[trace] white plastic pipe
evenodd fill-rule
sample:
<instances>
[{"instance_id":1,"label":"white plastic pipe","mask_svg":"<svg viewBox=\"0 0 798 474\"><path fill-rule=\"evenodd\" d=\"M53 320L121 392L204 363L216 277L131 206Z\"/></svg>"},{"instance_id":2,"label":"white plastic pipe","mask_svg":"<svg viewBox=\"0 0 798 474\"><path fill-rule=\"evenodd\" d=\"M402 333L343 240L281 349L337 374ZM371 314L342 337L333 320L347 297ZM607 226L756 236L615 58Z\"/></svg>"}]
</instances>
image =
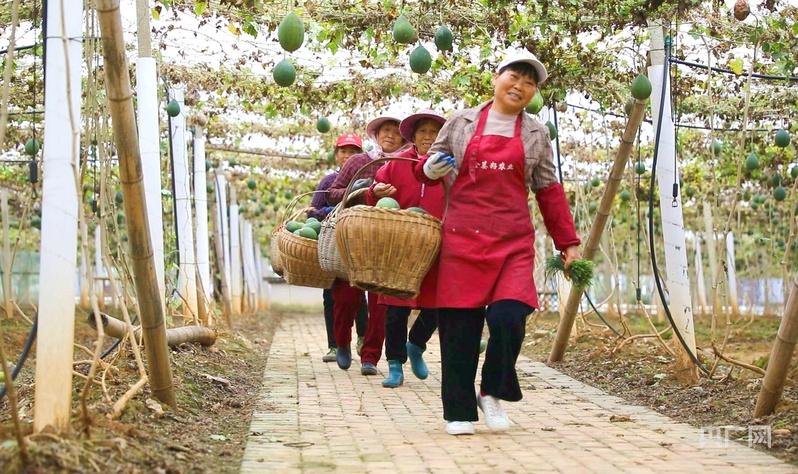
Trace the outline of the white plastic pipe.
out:
<instances>
[{"instance_id":1,"label":"white plastic pipe","mask_svg":"<svg viewBox=\"0 0 798 474\"><path fill-rule=\"evenodd\" d=\"M170 91L172 96L180 105L180 113L171 119L172 153L173 153L175 205L176 211L175 215L178 238L179 254L178 290L183 306L183 315L193 319L198 317L198 309L196 279L196 260L193 235L194 231L191 204L191 193L187 155L187 146L184 107L184 98L183 89L174 88Z\"/></svg>"},{"instance_id":2,"label":"white plastic pipe","mask_svg":"<svg viewBox=\"0 0 798 474\"><path fill-rule=\"evenodd\" d=\"M229 213L231 265L231 296L233 312L236 314L240 314L242 310L243 282L242 280L243 276L241 256L241 244L239 220L239 206L236 201L234 189L231 187Z\"/></svg>"},{"instance_id":3,"label":"white plastic pipe","mask_svg":"<svg viewBox=\"0 0 798 474\"><path fill-rule=\"evenodd\" d=\"M675 149L675 127L672 120L670 89L668 76L664 74L663 35L661 26L648 29L651 33L652 66L648 67L648 76L652 85L651 104L655 130L660 129L659 142L655 144L657 148L658 158L656 173L659 190L661 222L663 237L670 311L679 330L684 339L689 351L695 354L695 337L691 296L687 262L686 243L681 196L680 191L675 199L672 192L674 182L679 183L678 165ZM677 351L677 366L681 369L693 368L693 362L686 353ZM665 86L664 100L661 92Z\"/></svg>"},{"instance_id":4,"label":"white plastic pipe","mask_svg":"<svg viewBox=\"0 0 798 474\"><path fill-rule=\"evenodd\" d=\"M231 264L230 241L227 194L227 182L224 174L220 173L216 175L216 195L218 206L218 221L222 236L222 243L224 250L223 258L225 269L225 276L228 283L228 292L232 277ZM231 294L226 296L231 298Z\"/></svg>"},{"instance_id":5,"label":"white plastic pipe","mask_svg":"<svg viewBox=\"0 0 798 474\"><path fill-rule=\"evenodd\" d=\"M203 304L208 308L213 289L211 282L209 247L208 207L207 186L207 173L205 163L206 159L204 129L197 125L194 130L194 201L196 217L196 238L197 264L201 287L201 294L204 300Z\"/></svg>"},{"instance_id":6,"label":"white plastic pipe","mask_svg":"<svg viewBox=\"0 0 798 474\"><path fill-rule=\"evenodd\" d=\"M728 276L728 292L732 315L735 316L739 316L739 306L738 299L736 275L735 254L733 233L730 231L726 236L726 264Z\"/></svg>"},{"instance_id":7,"label":"white plastic pipe","mask_svg":"<svg viewBox=\"0 0 798 474\"><path fill-rule=\"evenodd\" d=\"M150 57L139 57L136 62L136 77L137 117L139 136L139 144L144 182L146 203L151 241L153 250L156 276L160 291L161 303L165 311L165 300L166 296L165 279L164 242L160 146L157 88L157 75L155 59Z\"/></svg>"},{"instance_id":8,"label":"white plastic pipe","mask_svg":"<svg viewBox=\"0 0 798 474\"><path fill-rule=\"evenodd\" d=\"M79 193L76 176L79 163L79 149L81 125L81 100L82 30L83 0L51 0L48 5L45 37L47 73L45 80L45 123L43 149L42 210L39 288L39 327L37 337L37 358L35 378L34 431L40 432L50 425L58 431L67 430L70 424L72 399L72 373L75 308L75 283L76 277Z\"/></svg>"}]
</instances>

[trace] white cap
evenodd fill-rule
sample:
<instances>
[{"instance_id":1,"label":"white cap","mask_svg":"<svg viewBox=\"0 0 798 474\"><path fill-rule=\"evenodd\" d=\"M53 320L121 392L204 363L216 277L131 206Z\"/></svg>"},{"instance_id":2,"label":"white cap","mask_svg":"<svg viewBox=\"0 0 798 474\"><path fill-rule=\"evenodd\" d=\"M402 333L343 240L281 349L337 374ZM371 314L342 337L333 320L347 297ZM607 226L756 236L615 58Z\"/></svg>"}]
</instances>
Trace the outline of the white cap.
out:
<instances>
[{"instance_id":1,"label":"white cap","mask_svg":"<svg viewBox=\"0 0 798 474\"><path fill-rule=\"evenodd\" d=\"M548 76L545 66L537 59L535 55L529 52L515 52L507 55L498 66L497 72L501 71L512 64L519 63L526 63L532 65L537 73L539 83L542 83Z\"/></svg>"}]
</instances>

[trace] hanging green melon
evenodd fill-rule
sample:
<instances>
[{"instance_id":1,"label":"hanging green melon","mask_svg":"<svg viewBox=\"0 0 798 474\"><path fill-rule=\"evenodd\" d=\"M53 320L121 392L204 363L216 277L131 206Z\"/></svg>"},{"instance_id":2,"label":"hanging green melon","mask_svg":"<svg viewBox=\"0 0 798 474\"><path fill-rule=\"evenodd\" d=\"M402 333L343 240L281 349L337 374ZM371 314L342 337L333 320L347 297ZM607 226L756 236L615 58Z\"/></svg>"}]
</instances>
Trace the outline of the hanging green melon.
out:
<instances>
[{"instance_id":1,"label":"hanging green melon","mask_svg":"<svg viewBox=\"0 0 798 474\"><path fill-rule=\"evenodd\" d=\"M525 108L525 111L531 114L537 114L541 111L544 106L544 100L538 88L535 94L529 103Z\"/></svg>"},{"instance_id":2,"label":"hanging green melon","mask_svg":"<svg viewBox=\"0 0 798 474\"><path fill-rule=\"evenodd\" d=\"M288 52L292 52L300 48L304 40L304 25L302 20L295 12L291 12L283 18L278 27L278 39L279 43L284 50Z\"/></svg>"},{"instance_id":3,"label":"hanging green melon","mask_svg":"<svg viewBox=\"0 0 798 474\"><path fill-rule=\"evenodd\" d=\"M205 163L205 168L207 172L213 168L213 162L210 160L206 160Z\"/></svg>"},{"instance_id":4,"label":"hanging green melon","mask_svg":"<svg viewBox=\"0 0 798 474\"><path fill-rule=\"evenodd\" d=\"M169 117L175 117L180 114L181 110L180 105L176 99L172 99L167 103L166 110Z\"/></svg>"},{"instance_id":5,"label":"hanging green melon","mask_svg":"<svg viewBox=\"0 0 798 474\"><path fill-rule=\"evenodd\" d=\"M635 171L637 175L641 175L645 173L646 172L646 168L645 164L641 161L638 161L635 166Z\"/></svg>"},{"instance_id":6,"label":"hanging green melon","mask_svg":"<svg viewBox=\"0 0 798 474\"><path fill-rule=\"evenodd\" d=\"M230 166L234 167L238 165L238 161L236 157L231 157L228 162Z\"/></svg>"},{"instance_id":7,"label":"hanging green melon","mask_svg":"<svg viewBox=\"0 0 798 474\"><path fill-rule=\"evenodd\" d=\"M211 194L214 192L214 188L213 184L208 183L207 185L206 183L206 193Z\"/></svg>"},{"instance_id":8,"label":"hanging green melon","mask_svg":"<svg viewBox=\"0 0 798 474\"><path fill-rule=\"evenodd\" d=\"M278 85L285 87L292 85L296 78L296 70L290 59L283 59L273 68L273 78Z\"/></svg>"},{"instance_id":9,"label":"hanging green melon","mask_svg":"<svg viewBox=\"0 0 798 474\"><path fill-rule=\"evenodd\" d=\"M745 168L749 171L751 171L756 170L759 166L759 161L757 155L752 152L751 152L746 159L744 165L745 163Z\"/></svg>"},{"instance_id":10,"label":"hanging green melon","mask_svg":"<svg viewBox=\"0 0 798 474\"><path fill-rule=\"evenodd\" d=\"M771 177L771 185L775 186L779 186L781 184L782 180L781 175L780 177L779 173L774 173Z\"/></svg>"},{"instance_id":11,"label":"hanging green melon","mask_svg":"<svg viewBox=\"0 0 798 474\"><path fill-rule=\"evenodd\" d=\"M453 51L453 35L451 31L448 27L444 26L440 26L436 31L434 35L434 42L436 46L439 51Z\"/></svg>"},{"instance_id":12,"label":"hanging green melon","mask_svg":"<svg viewBox=\"0 0 798 474\"><path fill-rule=\"evenodd\" d=\"M696 191L695 192L695 188L691 186L687 186L686 190L685 188L685 193L688 198L690 198L694 196Z\"/></svg>"},{"instance_id":13,"label":"hanging green melon","mask_svg":"<svg viewBox=\"0 0 798 474\"><path fill-rule=\"evenodd\" d=\"M40 145L37 139L31 137L25 144L24 148L27 155L32 156L36 155L40 149Z\"/></svg>"},{"instance_id":14,"label":"hanging green melon","mask_svg":"<svg viewBox=\"0 0 798 474\"><path fill-rule=\"evenodd\" d=\"M623 202L627 202L629 201L631 197L631 193L627 190L626 189L622 190L620 194L620 198Z\"/></svg>"},{"instance_id":15,"label":"hanging green melon","mask_svg":"<svg viewBox=\"0 0 798 474\"><path fill-rule=\"evenodd\" d=\"M424 74L430 69L432 61L430 54L423 45L419 45L411 52L409 60L410 68L415 72L419 74Z\"/></svg>"},{"instance_id":16,"label":"hanging green melon","mask_svg":"<svg viewBox=\"0 0 798 474\"><path fill-rule=\"evenodd\" d=\"M798 165L794 166L793 166L790 171L790 174L793 179L798 178Z\"/></svg>"},{"instance_id":17,"label":"hanging green melon","mask_svg":"<svg viewBox=\"0 0 798 474\"><path fill-rule=\"evenodd\" d=\"M639 74L632 83L631 88L631 93L634 98L640 100L646 100L650 95L652 91L652 86L650 81L645 75Z\"/></svg>"},{"instance_id":18,"label":"hanging green melon","mask_svg":"<svg viewBox=\"0 0 798 474\"><path fill-rule=\"evenodd\" d=\"M781 186L779 186L774 189L773 194L774 199L779 202L784 200L787 196L787 192L785 188Z\"/></svg>"},{"instance_id":19,"label":"hanging green melon","mask_svg":"<svg viewBox=\"0 0 798 474\"><path fill-rule=\"evenodd\" d=\"M326 133L330 131L331 127L329 120L325 117L320 117L317 121L316 126L317 130L321 133Z\"/></svg>"},{"instance_id":20,"label":"hanging green melon","mask_svg":"<svg viewBox=\"0 0 798 474\"><path fill-rule=\"evenodd\" d=\"M591 179L591 186L594 187L598 187L600 186L602 182L600 178L597 176L596 176Z\"/></svg>"},{"instance_id":21,"label":"hanging green melon","mask_svg":"<svg viewBox=\"0 0 798 474\"><path fill-rule=\"evenodd\" d=\"M712 144L711 148L714 154L716 155L720 155L722 151L722 142L717 140L714 140Z\"/></svg>"},{"instance_id":22,"label":"hanging green melon","mask_svg":"<svg viewBox=\"0 0 798 474\"><path fill-rule=\"evenodd\" d=\"M779 129L776 134L774 141L776 146L783 148L789 146L791 139L790 135L785 129Z\"/></svg>"},{"instance_id":23,"label":"hanging green melon","mask_svg":"<svg viewBox=\"0 0 798 474\"><path fill-rule=\"evenodd\" d=\"M416 31L404 15L400 15L395 22L393 28L393 36L395 41L399 43L406 44L413 42L416 38Z\"/></svg>"},{"instance_id":24,"label":"hanging green melon","mask_svg":"<svg viewBox=\"0 0 798 474\"><path fill-rule=\"evenodd\" d=\"M598 205L596 202L592 201L589 204L589 211L591 214L596 212Z\"/></svg>"},{"instance_id":25,"label":"hanging green melon","mask_svg":"<svg viewBox=\"0 0 798 474\"><path fill-rule=\"evenodd\" d=\"M558 134L557 130L555 126L551 121L547 121L545 125L549 130L550 138L551 140L555 140L558 136Z\"/></svg>"},{"instance_id":26,"label":"hanging green melon","mask_svg":"<svg viewBox=\"0 0 798 474\"><path fill-rule=\"evenodd\" d=\"M123 192L120 190L115 193L115 202L117 206L121 205L123 202Z\"/></svg>"},{"instance_id":27,"label":"hanging green melon","mask_svg":"<svg viewBox=\"0 0 798 474\"><path fill-rule=\"evenodd\" d=\"M247 187L251 190L253 190L257 188L257 183L254 179L250 178L247 182Z\"/></svg>"},{"instance_id":28,"label":"hanging green melon","mask_svg":"<svg viewBox=\"0 0 798 474\"><path fill-rule=\"evenodd\" d=\"M331 163L335 162L335 157L334 150L330 150L327 155L327 160L330 164Z\"/></svg>"},{"instance_id":29,"label":"hanging green melon","mask_svg":"<svg viewBox=\"0 0 798 474\"><path fill-rule=\"evenodd\" d=\"M747 201L751 199L751 194L750 190L746 190L743 194L743 199Z\"/></svg>"}]
</instances>

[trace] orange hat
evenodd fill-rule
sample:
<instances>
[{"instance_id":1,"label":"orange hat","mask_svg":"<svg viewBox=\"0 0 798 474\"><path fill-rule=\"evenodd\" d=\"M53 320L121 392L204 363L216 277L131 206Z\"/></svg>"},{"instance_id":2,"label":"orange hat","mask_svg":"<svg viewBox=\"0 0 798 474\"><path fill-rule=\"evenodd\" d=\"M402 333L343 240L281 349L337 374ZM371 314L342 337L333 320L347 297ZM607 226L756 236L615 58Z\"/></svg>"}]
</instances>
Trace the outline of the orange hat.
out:
<instances>
[{"instance_id":1,"label":"orange hat","mask_svg":"<svg viewBox=\"0 0 798 474\"><path fill-rule=\"evenodd\" d=\"M348 134L343 134L339 136L336 142L336 147L351 146L355 146L362 149L362 142L360 138L356 135L351 133L346 133Z\"/></svg>"}]
</instances>

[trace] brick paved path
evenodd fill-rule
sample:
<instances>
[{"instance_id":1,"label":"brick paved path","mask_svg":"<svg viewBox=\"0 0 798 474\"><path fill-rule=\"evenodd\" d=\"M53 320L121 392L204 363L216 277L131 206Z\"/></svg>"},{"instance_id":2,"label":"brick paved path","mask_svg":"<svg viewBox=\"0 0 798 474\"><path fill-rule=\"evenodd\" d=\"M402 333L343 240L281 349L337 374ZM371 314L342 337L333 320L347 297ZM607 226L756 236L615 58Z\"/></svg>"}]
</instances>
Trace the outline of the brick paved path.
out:
<instances>
[{"instance_id":1,"label":"brick paved path","mask_svg":"<svg viewBox=\"0 0 798 474\"><path fill-rule=\"evenodd\" d=\"M275 334L264 375L264 385L250 426L250 436L240 473L301 473L305 472L376 473L535 473L554 472L577 473L712 472L735 473L769 473L798 472L796 468L764 453L734 442L726 444L709 433L623 401L562 374L542 364L523 358L517 363L525 398L520 402L503 404L514 425L507 433L491 433L481 420L475 423L476 435L455 437L445 434L440 397L440 359L436 335L424 356L430 367L430 377L423 381L416 379L405 364L405 385L394 390L381 387L388 366L383 359L378 367L384 374L367 377L359 374L359 360L355 357L350 371L341 371L336 364L320 361L327 348L322 314L286 315Z\"/></svg>"}]
</instances>

